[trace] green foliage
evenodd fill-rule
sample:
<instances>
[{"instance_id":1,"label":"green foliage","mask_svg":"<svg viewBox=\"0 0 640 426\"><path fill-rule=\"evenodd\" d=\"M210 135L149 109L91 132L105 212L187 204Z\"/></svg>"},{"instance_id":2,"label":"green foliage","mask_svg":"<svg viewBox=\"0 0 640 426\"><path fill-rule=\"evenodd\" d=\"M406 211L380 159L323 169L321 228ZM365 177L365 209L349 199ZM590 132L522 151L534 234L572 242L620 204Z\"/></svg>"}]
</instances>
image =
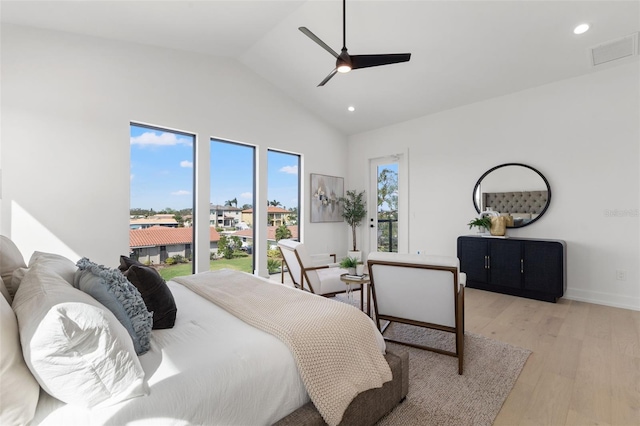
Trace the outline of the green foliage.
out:
<instances>
[{"instance_id":1,"label":"green foliage","mask_svg":"<svg viewBox=\"0 0 640 426\"><path fill-rule=\"evenodd\" d=\"M248 257L249 255L249 254L241 250L237 250L233 252L233 258L239 258Z\"/></svg>"},{"instance_id":2,"label":"green foliage","mask_svg":"<svg viewBox=\"0 0 640 426\"><path fill-rule=\"evenodd\" d=\"M267 252L267 256L268 258L279 259L281 258L281 253L279 249L277 248L275 249L268 249Z\"/></svg>"},{"instance_id":3,"label":"green foliage","mask_svg":"<svg viewBox=\"0 0 640 426\"><path fill-rule=\"evenodd\" d=\"M276 241L278 241L282 239L287 239L292 237L292 234L289 228L284 224L282 224L276 229L275 234Z\"/></svg>"},{"instance_id":4,"label":"green foliage","mask_svg":"<svg viewBox=\"0 0 640 426\"><path fill-rule=\"evenodd\" d=\"M346 193L346 197L342 197L338 200L343 204L343 211L342 216L351 227L352 229L353 251L357 251L356 236L356 229L361 223L366 216L367 213L366 208L366 202L364 198L365 191L357 192L354 190L348 190Z\"/></svg>"},{"instance_id":5,"label":"green foliage","mask_svg":"<svg viewBox=\"0 0 640 426\"><path fill-rule=\"evenodd\" d=\"M177 255L172 256L172 258L176 264L183 263L187 263L187 259L185 259L185 257L181 255L177 254Z\"/></svg>"},{"instance_id":6,"label":"green foliage","mask_svg":"<svg viewBox=\"0 0 640 426\"><path fill-rule=\"evenodd\" d=\"M358 259L354 257L346 257L341 260L340 265L341 267L346 269L350 268L354 268L356 267L358 263Z\"/></svg>"},{"instance_id":7,"label":"green foliage","mask_svg":"<svg viewBox=\"0 0 640 426\"><path fill-rule=\"evenodd\" d=\"M491 221L490 217L486 216L484 217L476 218L472 220L468 223L469 229L472 229L472 227L484 228L488 230L491 228Z\"/></svg>"},{"instance_id":8,"label":"green foliage","mask_svg":"<svg viewBox=\"0 0 640 426\"><path fill-rule=\"evenodd\" d=\"M272 258L268 258L267 261L267 267L269 274L274 273L279 271L281 266L281 261L278 259Z\"/></svg>"},{"instance_id":9,"label":"green foliage","mask_svg":"<svg viewBox=\"0 0 640 426\"><path fill-rule=\"evenodd\" d=\"M226 259L233 259L235 250L239 250L242 244L240 237L234 236L221 235L218 244L218 252Z\"/></svg>"},{"instance_id":10,"label":"green foliage","mask_svg":"<svg viewBox=\"0 0 640 426\"><path fill-rule=\"evenodd\" d=\"M171 257L168 258L163 262L168 265L172 265L172 264L176 263L174 259Z\"/></svg>"},{"instance_id":11,"label":"green foliage","mask_svg":"<svg viewBox=\"0 0 640 426\"><path fill-rule=\"evenodd\" d=\"M387 216L388 219L397 219L398 201L398 179L397 172L385 168L378 174L377 203L378 211L382 211L385 213L378 216ZM383 210L381 208L383 204L387 204L389 210Z\"/></svg>"}]
</instances>

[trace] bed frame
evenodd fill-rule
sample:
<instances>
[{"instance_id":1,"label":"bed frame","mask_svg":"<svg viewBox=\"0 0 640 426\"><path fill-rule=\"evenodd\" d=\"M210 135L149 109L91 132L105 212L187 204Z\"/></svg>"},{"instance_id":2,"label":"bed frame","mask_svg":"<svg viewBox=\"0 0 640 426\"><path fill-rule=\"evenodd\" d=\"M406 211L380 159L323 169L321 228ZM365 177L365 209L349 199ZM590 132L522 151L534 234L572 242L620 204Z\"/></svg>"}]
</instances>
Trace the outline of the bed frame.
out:
<instances>
[{"instance_id":1,"label":"bed frame","mask_svg":"<svg viewBox=\"0 0 640 426\"><path fill-rule=\"evenodd\" d=\"M382 388L370 389L358 395L347 408L340 425L359 426L372 425L382 418L407 397L409 380L408 371L408 351L397 354L387 351L385 358L391 368L393 377L392 381L385 383ZM320 426L326 424L312 402L309 402L276 423L275 426Z\"/></svg>"}]
</instances>

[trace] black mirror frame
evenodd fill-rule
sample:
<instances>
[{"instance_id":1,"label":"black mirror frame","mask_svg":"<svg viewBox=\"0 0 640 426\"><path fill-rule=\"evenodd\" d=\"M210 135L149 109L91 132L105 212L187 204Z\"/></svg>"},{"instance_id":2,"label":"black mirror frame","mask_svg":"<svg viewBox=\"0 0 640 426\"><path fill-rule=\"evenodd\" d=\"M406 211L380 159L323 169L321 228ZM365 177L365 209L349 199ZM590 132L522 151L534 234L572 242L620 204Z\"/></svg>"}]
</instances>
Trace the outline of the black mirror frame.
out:
<instances>
[{"instance_id":1,"label":"black mirror frame","mask_svg":"<svg viewBox=\"0 0 640 426\"><path fill-rule=\"evenodd\" d=\"M485 172L477 181L473 189L472 196L472 200L475 208L478 214L480 214L480 208L477 204L475 195L478 188L481 182L487 175L496 170L503 167L510 166L519 166L527 168L531 170L540 176L544 182L547 188L548 194L548 199L546 205L537 217L526 223L518 226L508 227L510 229L520 228L528 226L534 223L544 215L550 204L552 195L551 190L549 183L543 174L536 169L530 166L520 163L506 163L494 167Z\"/></svg>"}]
</instances>

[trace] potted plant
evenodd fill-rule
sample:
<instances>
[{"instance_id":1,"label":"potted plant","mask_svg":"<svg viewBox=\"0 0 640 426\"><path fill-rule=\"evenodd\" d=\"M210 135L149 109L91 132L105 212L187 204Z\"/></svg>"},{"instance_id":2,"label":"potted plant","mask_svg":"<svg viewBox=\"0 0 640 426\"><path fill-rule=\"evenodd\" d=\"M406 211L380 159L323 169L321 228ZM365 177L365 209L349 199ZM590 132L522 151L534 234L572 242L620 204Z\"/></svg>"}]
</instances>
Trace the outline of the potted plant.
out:
<instances>
[{"instance_id":1,"label":"potted plant","mask_svg":"<svg viewBox=\"0 0 640 426\"><path fill-rule=\"evenodd\" d=\"M340 263L340 267L341 267L348 270L348 274L353 275L357 274L356 273L356 268L358 264L358 259L354 257L346 256L348 257L343 258Z\"/></svg>"},{"instance_id":2,"label":"potted plant","mask_svg":"<svg viewBox=\"0 0 640 426\"><path fill-rule=\"evenodd\" d=\"M361 257L357 249L356 232L356 228L360 225L367 214L366 207L366 202L364 198L365 191L358 192L354 190L347 190L346 197L342 197L338 200L343 204L343 209L342 216L351 228L352 232L353 251L348 255L355 257L360 261Z\"/></svg>"},{"instance_id":3,"label":"potted plant","mask_svg":"<svg viewBox=\"0 0 640 426\"><path fill-rule=\"evenodd\" d=\"M472 220L468 223L469 227L471 230L474 226L478 228L478 233L483 233L489 231L491 227L491 218L488 216L482 216L484 217L479 217ZM484 227L484 232L483 230Z\"/></svg>"}]
</instances>

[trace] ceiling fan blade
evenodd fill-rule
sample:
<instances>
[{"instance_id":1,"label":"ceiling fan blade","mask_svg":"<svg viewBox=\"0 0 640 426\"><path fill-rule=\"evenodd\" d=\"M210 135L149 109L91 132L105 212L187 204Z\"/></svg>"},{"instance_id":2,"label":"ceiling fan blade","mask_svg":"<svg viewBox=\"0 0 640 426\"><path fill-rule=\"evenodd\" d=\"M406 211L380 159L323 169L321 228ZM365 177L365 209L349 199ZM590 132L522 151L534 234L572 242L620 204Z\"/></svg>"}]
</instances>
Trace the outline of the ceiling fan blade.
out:
<instances>
[{"instance_id":1,"label":"ceiling fan blade","mask_svg":"<svg viewBox=\"0 0 640 426\"><path fill-rule=\"evenodd\" d=\"M324 86L337 72L337 68L333 70L332 70L330 74L316 87Z\"/></svg>"},{"instance_id":2,"label":"ceiling fan blade","mask_svg":"<svg viewBox=\"0 0 640 426\"><path fill-rule=\"evenodd\" d=\"M333 55L336 59L339 57L339 54L332 49L325 43L313 33L308 29L305 27L299 27L299 30L302 32L323 48Z\"/></svg>"},{"instance_id":3,"label":"ceiling fan blade","mask_svg":"<svg viewBox=\"0 0 640 426\"><path fill-rule=\"evenodd\" d=\"M366 55L350 55L352 65L352 69L356 69L386 65L410 61L411 53L404 53L402 54L388 54Z\"/></svg>"}]
</instances>

